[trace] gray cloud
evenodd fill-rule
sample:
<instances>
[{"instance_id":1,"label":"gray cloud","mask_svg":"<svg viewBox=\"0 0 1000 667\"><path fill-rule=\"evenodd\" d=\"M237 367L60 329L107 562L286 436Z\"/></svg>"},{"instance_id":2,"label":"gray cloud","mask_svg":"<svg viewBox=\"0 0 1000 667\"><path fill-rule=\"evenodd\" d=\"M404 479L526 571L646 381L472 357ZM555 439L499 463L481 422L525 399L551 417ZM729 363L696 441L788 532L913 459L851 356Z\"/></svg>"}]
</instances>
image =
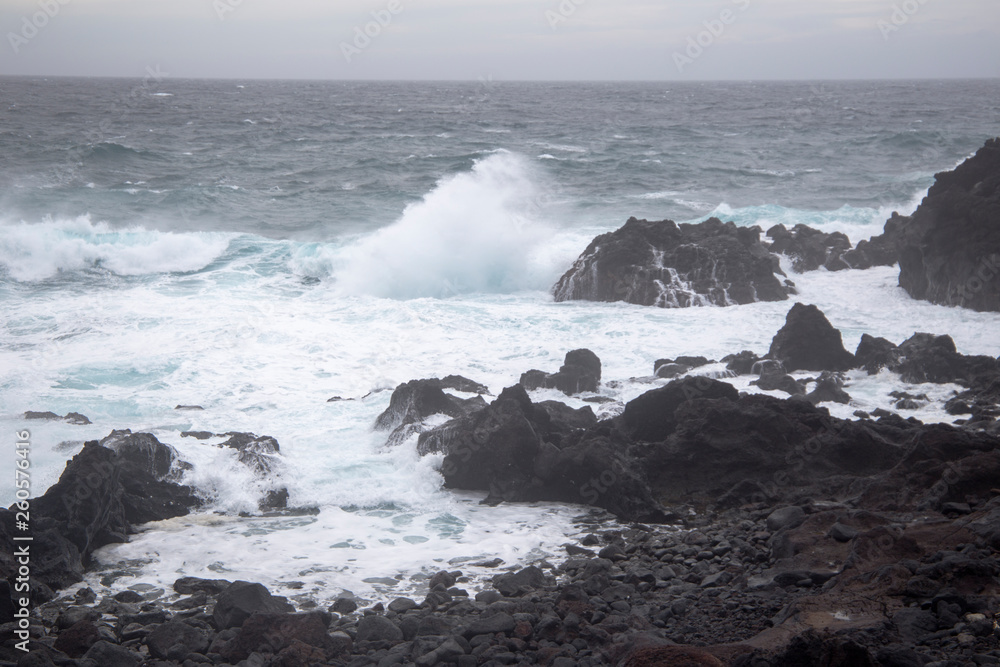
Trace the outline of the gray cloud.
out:
<instances>
[{"instance_id":1,"label":"gray cloud","mask_svg":"<svg viewBox=\"0 0 1000 667\"><path fill-rule=\"evenodd\" d=\"M147 67L158 66L173 77L350 79L473 79L490 75L497 79L641 80L1000 77L1000 2L987 0L559 0L187 0L0 0L0 74L38 75L141 76Z\"/></svg>"}]
</instances>

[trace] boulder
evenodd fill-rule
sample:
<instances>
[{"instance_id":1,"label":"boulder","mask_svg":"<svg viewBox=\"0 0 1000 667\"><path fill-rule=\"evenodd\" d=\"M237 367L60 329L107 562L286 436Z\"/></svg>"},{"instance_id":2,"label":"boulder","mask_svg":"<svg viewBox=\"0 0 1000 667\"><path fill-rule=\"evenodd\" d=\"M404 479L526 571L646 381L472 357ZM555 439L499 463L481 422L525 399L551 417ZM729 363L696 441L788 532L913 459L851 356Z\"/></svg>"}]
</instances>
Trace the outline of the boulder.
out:
<instances>
[{"instance_id":1,"label":"boulder","mask_svg":"<svg viewBox=\"0 0 1000 667\"><path fill-rule=\"evenodd\" d=\"M243 581L236 581L226 588L219 596L213 612L213 619L217 628L221 630L241 626L254 612L273 613L286 613L293 612L294 608L285 598L273 596L262 584Z\"/></svg>"},{"instance_id":2,"label":"boulder","mask_svg":"<svg viewBox=\"0 0 1000 667\"><path fill-rule=\"evenodd\" d=\"M765 366L758 380L750 382L765 391L782 391L790 395L800 395L805 394L805 383L796 380L784 372L782 362L772 362L765 360L769 365ZM756 370L757 364L754 365Z\"/></svg>"},{"instance_id":3,"label":"boulder","mask_svg":"<svg viewBox=\"0 0 1000 667\"><path fill-rule=\"evenodd\" d=\"M63 419L61 416L50 411L26 411L22 417L26 420L41 420L50 421Z\"/></svg>"},{"instance_id":4,"label":"boulder","mask_svg":"<svg viewBox=\"0 0 1000 667\"><path fill-rule=\"evenodd\" d=\"M796 303L786 316L786 322L773 339L768 356L772 359L780 360L788 372L799 370L815 370L845 371L854 367L855 357L844 349L840 331L833 327L822 312L815 306Z\"/></svg>"},{"instance_id":5,"label":"boulder","mask_svg":"<svg viewBox=\"0 0 1000 667\"><path fill-rule=\"evenodd\" d=\"M102 667L138 667L143 661L142 657L124 647L105 641L97 641L82 658Z\"/></svg>"},{"instance_id":6,"label":"boulder","mask_svg":"<svg viewBox=\"0 0 1000 667\"><path fill-rule=\"evenodd\" d=\"M330 647L331 639L328 635L328 623L329 615L323 612L314 612L297 614L256 611L241 624L239 631L221 653L223 658L234 664L246 659L253 653L258 652L278 653L298 643L322 650Z\"/></svg>"},{"instance_id":7,"label":"boulder","mask_svg":"<svg viewBox=\"0 0 1000 667\"><path fill-rule=\"evenodd\" d=\"M234 433L225 434L231 437L221 445L239 451L238 460L260 475L268 475L274 472L279 461L280 447L276 439L269 436L258 436L252 433Z\"/></svg>"},{"instance_id":8,"label":"boulder","mask_svg":"<svg viewBox=\"0 0 1000 667\"><path fill-rule=\"evenodd\" d=\"M357 641L378 641L399 642L403 640L403 631L392 621L383 616L375 615L364 616L358 623L357 630Z\"/></svg>"},{"instance_id":9,"label":"boulder","mask_svg":"<svg viewBox=\"0 0 1000 667\"><path fill-rule=\"evenodd\" d=\"M675 430L677 422L674 413L680 405L690 400L702 398L736 400L740 394L732 385L703 377L692 377L673 382L663 387L647 392L626 404L625 409L618 419L618 427L632 440L651 442L658 442L664 440Z\"/></svg>"},{"instance_id":10,"label":"boulder","mask_svg":"<svg viewBox=\"0 0 1000 667\"><path fill-rule=\"evenodd\" d=\"M53 647L73 658L81 657L96 643L101 640L101 634L91 620L82 620L63 630L55 640Z\"/></svg>"},{"instance_id":11,"label":"boulder","mask_svg":"<svg viewBox=\"0 0 1000 667\"><path fill-rule=\"evenodd\" d=\"M542 371L532 370L522 374L519 383L529 391L541 388L555 388L568 395L572 395L584 392L596 392L600 384L602 373L602 367L600 359L591 351L587 349L578 349L567 353L563 365L557 373L551 374L546 374Z\"/></svg>"},{"instance_id":12,"label":"boulder","mask_svg":"<svg viewBox=\"0 0 1000 667\"><path fill-rule=\"evenodd\" d=\"M760 359L758 355L750 351L741 351L740 353L728 355L721 360L727 364L727 369L739 375L746 375L751 373L754 366Z\"/></svg>"},{"instance_id":13,"label":"boulder","mask_svg":"<svg viewBox=\"0 0 1000 667\"><path fill-rule=\"evenodd\" d=\"M789 290L775 274L780 272L777 260L760 242L760 227L741 227L712 218L700 224L677 224L669 220L653 222L631 218L619 230L597 237L552 289L556 301L581 300L613 302L617 301L668 308L713 305L725 306L787 299Z\"/></svg>"},{"instance_id":14,"label":"boulder","mask_svg":"<svg viewBox=\"0 0 1000 667\"><path fill-rule=\"evenodd\" d=\"M515 573L504 574L495 576L492 581L494 588L506 597L512 597L524 592L530 590L543 586L545 582L544 575L542 571L536 567L532 566L523 569Z\"/></svg>"},{"instance_id":15,"label":"boulder","mask_svg":"<svg viewBox=\"0 0 1000 667\"><path fill-rule=\"evenodd\" d=\"M655 367L655 376L664 379L671 379L684 374L691 370L691 367L683 364L673 363L664 363Z\"/></svg>"},{"instance_id":16,"label":"boulder","mask_svg":"<svg viewBox=\"0 0 1000 667\"><path fill-rule=\"evenodd\" d=\"M817 380L813 391L806 395L806 399L814 405L824 402L834 402L842 404L849 404L851 400L850 395L843 390L844 383L843 379L836 374L825 370Z\"/></svg>"},{"instance_id":17,"label":"boulder","mask_svg":"<svg viewBox=\"0 0 1000 667\"><path fill-rule=\"evenodd\" d=\"M493 635L499 633L509 634L513 632L516 626L515 619L508 613L501 612L485 618L481 617L467 626L465 636L469 638L479 635Z\"/></svg>"},{"instance_id":18,"label":"boulder","mask_svg":"<svg viewBox=\"0 0 1000 667\"><path fill-rule=\"evenodd\" d=\"M794 270L798 272L814 271L824 266L829 270L842 270L850 267L839 261L840 256L851 248L851 243L847 236L839 232L825 233L802 224L797 225L790 230L779 224L767 230L767 235L772 241L770 248L771 252L785 255L792 259Z\"/></svg>"},{"instance_id":19,"label":"boulder","mask_svg":"<svg viewBox=\"0 0 1000 667\"><path fill-rule=\"evenodd\" d=\"M199 593L215 596L221 593L233 583L231 581L218 579L203 579L192 577L184 577L174 581L173 588L176 593L183 595L191 595Z\"/></svg>"},{"instance_id":20,"label":"boulder","mask_svg":"<svg viewBox=\"0 0 1000 667\"><path fill-rule=\"evenodd\" d=\"M806 517L805 511L800 506L790 506L777 509L770 513L766 520L766 526L769 531L774 532L786 528L794 528L800 525L805 521Z\"/></svg>"},{"instance_id":21,"label":"boulder","mask_svg":"<svg viewBox=\"0 0 1000 667\"><path fill-rule=\"evenodd\" d=\"M1000 377L997 360L987 356L965 356L957 352L954 341L947 335L940 336L926 333L917 333L899 346L900 360L896 368L905 382L916 383L956 383L968 385L981 376L992 377Z\"/></svg>"},{"instance_id":22,"label":"boulder","mask_svg":"<svg viewBox=\"0 0 1000 667\"><path fill-rule=\"evenodd\" d=\"M869 375L874 375L886 368L893 369L897 367L901 353L898 347L890 341L883 338L877 338L864 333L855 354L855 363L860 367L865 369Z\"/></svg>"},{"instance_id":23,"label":"boulder","mask_svg":"<svg viewBox=\"0 0 1000 667\"><path fill-rule=\"evenodd\" d=\"M900 268L899 283L913 298L951 306L959 306L979 311L1000 312L1000 139L991 139L973 156L952 171L939 173L923 201L908 221L903 224L899 261Z\"/></svg>"},{"instance_id":24,"label":"boulder","mask_svg":"<svg viewBox=\"0 0 1000 667\"><path fill-rule=\"evenodd\" d=\"M209 639L205 633L198 629L183 622L172 621L156 626L146 638L146 644L151 655L156 658L165 659L182 660L190 653L202 653L209 647Z\"/></svg>"}]
</instances>

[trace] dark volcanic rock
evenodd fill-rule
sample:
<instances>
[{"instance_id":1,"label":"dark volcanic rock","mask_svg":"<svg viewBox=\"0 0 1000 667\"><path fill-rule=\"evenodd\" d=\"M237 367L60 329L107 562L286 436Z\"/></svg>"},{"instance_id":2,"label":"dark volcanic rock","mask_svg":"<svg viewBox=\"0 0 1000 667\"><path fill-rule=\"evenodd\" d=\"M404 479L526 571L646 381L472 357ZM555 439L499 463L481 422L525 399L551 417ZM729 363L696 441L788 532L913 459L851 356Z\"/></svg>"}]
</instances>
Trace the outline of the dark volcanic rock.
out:
<instances>
[{"instance_id":1,"label":"dark volcanic rock","mask_svg":"<svg viewBox=\"0 0 1000 667\"><path fill-rule=\"evenodd\" d=\"M602 365L600 359L591 351L587 349L578 349L567 353L563 365L557 373L549 374L536 370L528 371L521 376L519 383L529 391L540 388L556 388L569 396L583 392L596 392L600 384L602 373Z\"/></svg>"},{"instance_id":2,"label":"dark volcanic rock","mask_svg":"<svg viewBox=\"0 0 1000 667\"><path fill-rule=\"evenodd\" d=\"M151 655L156 658L165 659L183 659L188 653L202 653L209 647L209 639L202 631L185 623L173 621L158 625L146 638L146 644Z\"/></svg>"},{"instance_id":3,"label":"dark volcanic rock","mask_svg":"<svg viewBox=\"0 0 1000 667\"><path fill-rule=\"evenodd\" d=\"M62 420L61 416L49 411L42 412L38 411L28 411L24 413L23 418L27 420Z\"/></svg>"},{"instance_id":4,"label":"dark volcanic rock","mask_svg":"<svg viewBox=\"0 0 1000 667\"><path fill-rule=\"evenodd\" d=\"M105 641L97 641L82 658L102 667L137 667L143 662L142 657L124 647Z\"/></svg>"},{"instance_id":5,"label":"dark volcanic rock","mask_svg":"<svg viewBox=\"0 0 1000 667\"><path fill-rule=\"evenodd\" d=\"M76 412L69 412L64 418L66 422L76 425L88 425L92 423L90 419L84 415Z\"/></svg>"},{"instance_id":6,"label":"dark volcanic rock","mask_svg":"<svg viewBox=\"0 0 1000 667\"><path fill-rule=\"evenodd\" d=\"M855 357L844 349L840 332L832 326L823 313L815 306L796 303L788 313L785 324L772 340L769 357L782 361L788 373L798 370L816 370L847 371L855 365Z\"/></svg>"},{"instance_id":7,"label":"dark volcanic rock","mask_svg":"<svg viewBox=\"0 0 1000 667\"><path fill-rule=\"evenodd\" d=\"M453 418L465 415L485 406L485 401L479 396L468 399L464 399L445 393L443 381L436 379L411 380L399 386L393 391L389 406L376 420L374 428L381 431L392 431L387 441L388 445L398 445L415 433L423 432L423 422L432 415L443 414ZM451 376L449 385L460 385L467 388L458 390L466 391L472 386L459 381L456 376Z\"/></svg>"},{"instance_id":8,"label":"dark volcanic rock","mask_svg":"<svg viewBox=\"0 0 1000 667\"><path fill-rule=\"evenodd\" d=\"M101 639L101 635L97 628L91 621L81 620L63 631L56 640L52 647L65 653L74 659L82 656L97 642Z\"/></svg>"},{"instance_id":9,"label":"dark volcanic rock","mask_svg":"<svg viewBox=\"0 0 1000 667\"><path fill-rule=\"evenodd\" d=\"M855 355L855 363L866 370L869 375L874 375L885 368L893 369L897 367L901 352L896 345L886 339L873 337L867 334L863 334Z\"/></svg>"},{"instance_id":10,"label":"dark volcanic rock","mask_svg":"<svg viewBox=\"0 0 1000 667\"><path fill-rule=\"evenodd\" d=\"M727 369L739 375L746 375L751 373L754 366L761 359L758 355L750 351L745 350L739 353L728 355L721 360L727 364Z\"/></svg>"},{"instance_id":11,"label":"dark volcanic rock","mask_svg":"<svg viewBox=\"0 0 1000 667\"><path fill-rule=\"evenodd\" d=\"M500 593L506 597L511 597L532 589L538 588L544 585L545 581L543 572L536 567L532 566L521 570L515 573L504 574L495 576L492 581L493 585Z\"/></svg>"},{"instance_id":12,"label":"dark volcanic rock","mask_svg":"<svg viewBox=\"0 0 1000 667\"><path fill-rule=\"evenodd\" d=\"M262 476L273 472L277 464L280 447L276 439L270 436L258 436L252 433L227 433L231 437L221 445L238 450L238 460Z\"/></svg>"},{"instance_id":13,"label":"dark volcanic rock","mask_svg":"<svg viewBox=\"0 0 1000 667\"><path fill-rule=\"evenodd\" d=\"M670 379L686 373L691 370L691 367L687 365L672 362L670 363L664 363L655 365L654 375L659 378Z\"/></svg>"},{"instance_id":14,"label":"dark volcanic rock","mask_svg":"<svg viewBox=\"0 0 1000 667\"><path fill-rule=\"evenodd\" d=\"M935 383L943 383L954 382L967 385L980 376L997 376L999 370L997 360L986 356L967 356L959 354L950 336L940 336L924 333L917 333L899 346L901 358L896 370L900 373L904 381L912 383L930 382Z\"/></svg>"},{"instance_id":15,"label":"dark volcanic rock","mask_svg":"<svg viewBox=\"0 0 1000 667\"><path fill-rule=\"evenodd\" d=\"M766 235L773 240L770 247L771 252L785 255L793 259L793 268L798 272L814 271L823 266L831 270L842 270L850 267L839 261L840 255L851 248L851 243L847 236L839 232L828 234L801 224L797 225L790 230L786 229L784 225L778 224L768 230Z\"/></svg>"},{"instance_id":16,"label":"dark volcanic rock","mask_svg":"<svg viewBox=\"0 0 1000 667\"><path fill-rule=\"evenodd\" d=\"M900 269L899 284L914 298L945 305L958 306L980 311L1000 312L1000 139L990 139L974 156L952 171L939 173L928 194L908 222L904 223L899 261Z\"/></svg>"},{"instance_id":17,"label":"dark volcanic rock","mask_svg":"<svg viewBox=\"0 0 1000 667\"><path fill-rule=\"evenodd\" d=\"M174 463L174 451L150 435L119 432L114 443L115 450L102 446L96 441L86 443L82 451L68 463L59 480L41 497L33 500L31 507L34 536L32 576L43 584L56 590L81 580L83 567L95 549L108 544L124 541L135 525L184 515L200 503L190 488L178 485L166 479Z\"/></svg>"},{"instance_id":18,"label":"dark volcanic rock","mask_svg":"<svg viewBox=\"0 0 1000 667\"><path fill-rule=\"evenodd\" d=\"M556 300L626 301L630 303L671 308L707 305L725 306L763 301L779 301L787 298L788 289L774 273L779 272L776 259L760 242L760 227L744 228L714 218L696 225L675 223L668 220L653 222L630 218L620 230L597 237L553 288Z\"/></svg>"},{"instance_id":19,"label":"dark volcanic rock","mask_svg":"<svg viewBox=\"0 0 1000 667\"><path fill-rule=\"evenodd\" d=\"M766 395L746 395L721 399L695 398L679 405L674 412L672 433L662 443L645 450L641 463L656 495L674 502L723 502L739 504L753 498L797 502L811 492L855 475L869 475L888 470L902 458L904 450L899 443L909 437L897 429L870 422L852 422L832 418L827 411L803 401L780 400Z\"/></svg>"},{"instance_id":20,"label":"dark volcanic rock","mask_svg":"<svg viewBox=\"0 0 1000 667\"><path fill-rule=\"evenodd\" d=\"M758 380L751 382L761 389L769 391L779 390L792 395L801 395L805 393L805 383L797 381L789 375L785 373L781 362L772 362L766 365Z\"/></svg>"},{"instance_id":21,"label":"dark volcanic rock","mask_svg":"<svg viewBox=\"0 0 1000 667\"><path fill-rule=\"evenodd\" d=\"M739 394L732 385L702 377L693 377L673 382L663 387L647 392L628 403L618 420L620 429L630 438L637 441L656 442L663 441L674 432L677 424L675 412L680 405L690 400L702 398L736 400Z\"/></svg>"},{"instance_id":22,"label":"dark volcanic rock","mask_svg":"<svg viewBox=\"0 0 1000 667\"><path fill-rule=\"evenodd\" d=\"M294 612L294 608L285 598L273 596L262 584L242 581L237 581L230 585L219 596L213 614L213 618L216 625L220 630L240 626L255 612L274 613Z\"/></svg>"},{"instance_id":23,"label":"dark volcanic rock","mask_svg":"<svg viewBox=\"0 0 1000 667\"><path fill-rule=\"evenodd\" d=\"M489 390L486 386L464 377L456 375L450 375L441 379L441 384L442 388L455 390L468 393L485 394L490 394Z\"/></svg>"},{"instance_id":24,"label":"dark volcanic rock","mask_svg":"<svg viewBox=\"0 0 1000 667\"><path fill-rule=\"evenodd\" d=\"M870 239L859 241L854 249L845 251L839 259L854 269L867 269L876 266L891 266L898 263L903 227L909 222L909 218L894 212L884 226L883 234Z\"/></svg>"},{"instance_id":25,"label":"dark volcanic rock","mask_svg":"<svg viewBox=\"0 0 1000 667\"><path fill-rule=\"evenodd\" d=\"M383 641L396 642L403 640L403 632L397 625L390 620L382 616L373 615L363 617L358 624L357 637L358 641Z\"/></svg>"},{"instance_id":26,"label":"dark volcanic rock","mask_svg":"<svg viewBox=\"0 0 1000 667\"><path fill-rule=\"evenodd\" d=\"M234 664L247 659L252 653L265 651L278 653L298 642L310 646L321 649L327 648L331 643L327 633L327 615L322 612L315 612L299 614L267 612L256 611L242 623L239 632L226 647L221 655Z\"/></svg>"},{"instance_id":27,"label":"dark volcanic rock","mask_svg":"<svg viewBox=\"0 0 1000 667\"><path fill-rule=\"evenodd\" d=\"M446 454L442 468L447 487L490 492L489 502L546 500L590 504L605 508L620 516L638 520L661 521L665 516L659 504L654 501L640 471L635 469L627 452L627 444L614 430L595 427L587 431L577 428L590 417L565 418L565 410L533 404L522 386L517 385L506 389L485 409L421 434L418 446L419 453L442 452Z\"/></svg>"},{"instance_id":28,"label":"dark volcanic rock","mask_svg":"<svg viewBox=\"0 0 1000 667\"><path fill-rule=\"evenodd\" d=\"M816 387L806 397L812 404L816 405L822 402L835 402L843 404L849 404L851 399L850 395L843 390L844 383L842 379L836 374L824 371L816 383Z\"/></svg>"},{"instance_id":29,"label":"dark volcanic rock","mask_svg":"<svg viewBox=\"0 0 1000 667\"><path fill-rule=\"evenodd\" d=\"M198 593L204 593L215 596L221 593L234 582L220 579L203 579L192 577L184 577L175 581L173 585L174 591L182 595L192 595Z\"/></svg>"}]
</instances>

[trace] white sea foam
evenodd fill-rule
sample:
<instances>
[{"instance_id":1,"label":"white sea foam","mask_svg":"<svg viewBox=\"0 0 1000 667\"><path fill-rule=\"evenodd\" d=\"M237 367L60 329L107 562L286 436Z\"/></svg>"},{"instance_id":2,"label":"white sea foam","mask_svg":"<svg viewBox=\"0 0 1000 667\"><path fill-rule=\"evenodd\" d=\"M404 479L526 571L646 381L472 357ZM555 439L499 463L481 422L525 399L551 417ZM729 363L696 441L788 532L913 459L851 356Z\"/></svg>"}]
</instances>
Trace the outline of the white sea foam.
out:
<instances>
[{"instance_id":1,"label":"white sea foam","mask_svg":"<svg viewBox=\"0 0 1000 667\"><path fill-rule=\"evenodd\" d=\"M231 234L194 233L190 234L150 231L140 227L115 229L103 222L93 222L88 215L74 219L48 220L37 223L0 223L0 268L17 281L28 282L44 280L62 273L71 273L89 269L103 269L122 276L156 273L187 272L203 269L227 249Z\"/></svg>"},{"instance_id":2,"label":"white sea foam","mask_svg":"<svg viewBox=\"0 0 1000 667\"><path fill-rule=\"evenodd\" d=\"M196 275L164 275L154 282L123 277L108 289L75 289L71 284L37 288L0 283L9 316L0 336L0 429L20 430L25 410L79 411L95 422L83 427L54 422L32 424L35 493L41 494L84 440L102 437L115 427L151 431L194 465L186 478L208 502L205 512L152 526L128 544L101 549L97 559L109 569L129 572L114 587L146 582L166 586L183 575L256 579L281 592L327 599L346 589L365 596L391 597L420 587L423 574L440 567L489 574L452 558L503 558L511 567L552 555L577 529L572 518L584 510L568 505L480 507L477 496L457 496L442 489L437 457L418 458L411 443L389 450L371 425L390 400L387 389L410 379L458 373L487 384L495 395L528 368L556 370L567 350L587 346L602 358L605 379L622 382L601 392L615 401L597 408L602 417L613 415L623 403L666 381L650 379L655 359L698 353L715 359L745 349L765 353L793 301L736 307L665 310L621 304L551 302L547 281L513 274L543 266L563 270L601 228L549 228L532 202L541 180L518 156L500 153L478 162L474 171L447 179L381 234L326 243L300 243L255 237L115 230L87 219L6 227L1 245L6 270L21 281L118 261L150 273L171 262L163 238L187 244L175 266L213 267ZM951 334L962 353L1000 355L1000 316L914 302L898 287L893 267L796 275L797 301L819 305L853 351L863 332L900 342L917 330ZM179 435L185 430L246 431L277 437L282 452L279 476L264 481L236 462L229 450ZM847 419L857 409L893 408L889 392L900 387L898 377L852 373L847 384L854 403L827 407ZM769 216L831 227L856 213L720 208L721 217L752 225ZM291 505L318 508L318 516L240 519L238 512L255 512L261 495L278 485L288 486ZM925 421L953 420L941 407L954 387L928 385L907 388L932 400L914 415ZM426 293L445 278L480 290L448 295ZM350 269L358 271L357 292L344 295ZM877 214L856 209L859 229ZM336 276L343 280L301 281L303 275ZM585 405L550 391L534 395ZM177 404L199 404L205 411L175 411ZM753 391L748 378L733 378L738 388ZM497 280L484 278L484 265L497 268ZM519 231L510 219L518 213L527 223ZM9 489L0 492L0 505L13 501ZM294 580L306 583L300 593L287 587ZM332 395L358 399L327 404ZM403 576L394 586L379 578ZM87 582L100 588L99 574Z\"/></svg>"},{"instance_id":3,"label":"white sea foam","mask_svg":"<svg viewBox=\"0 0 1000 667\"><path fill-rule=\"evenodd\" d=\"M478 160L471 171L445 178L419 202L408 206L399 220L356 243L339 250L333 273L340 293L351 295L365 294L394 298L447 297L457 294L483 292L511 292L526 289L546 289L560 268L538 260L555 231L544 223L543 191L539 186L540 175L524 157L504 152Z\"/></svg>"}]
</instances>

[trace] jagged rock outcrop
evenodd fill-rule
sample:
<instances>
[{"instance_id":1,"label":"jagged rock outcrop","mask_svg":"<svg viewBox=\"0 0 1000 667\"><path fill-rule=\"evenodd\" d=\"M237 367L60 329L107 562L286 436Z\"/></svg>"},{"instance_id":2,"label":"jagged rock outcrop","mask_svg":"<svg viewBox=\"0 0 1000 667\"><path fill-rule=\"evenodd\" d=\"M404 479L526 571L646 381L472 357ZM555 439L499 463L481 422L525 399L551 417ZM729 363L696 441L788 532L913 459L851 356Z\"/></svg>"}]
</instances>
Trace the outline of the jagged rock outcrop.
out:
<instances>
[{"instance_id":1,"label":"jagged rock outcrop","mask_svg":"<svg viewBox=\"0 0 1000 667\"><path fill-rule=\"evenodd\" d=\"M851 243L847 236L840 232L826 233L802 224L796 225L790 230L783 225L779 224L768 229L767 235L772 241L770 247L771 252L785 255L792 259L793 269L799 273L816 270L822 266L832 271L852 268L840 259L841 255L851 248Z\"/></svg>"},{"instance_id":2,"label":"jagged rock outcrop","mask_svg":"<svg viewBox=\"0 0 1000 667\"><path fill-rule=\"evenodd\" d=\"M622 228L596 238L552 290L556 301L583 300L612 302L621 301L636 304L669 308L708 305L724 306L787 299L790 289L776 274L781 274L777 259L760 243L760 227L738 227L732 222L724 223L715 218L699 224L677 224L669 220L655 222L630 218Z\"/></svg>"},{"instance_id":3,"label":"jagged rock outcrop","mask_svg":"<svg viewBox=\"0 0 1000 667\"><path fill-rule=\"evenodd\" d=\"M422 453L441 452L446 455L441 468L448 488L489 491L487 502L548 500L596 505L633 520L662 521L667 515L651 495L640 470L635 467L627 451L628 441L614 430L595 426L585 430L579 427L592 422L589 408L582 409L588 414L566 419L568 407L555 410L550 406L533 404L522 386L516 385L504 390L496 400L484 409L421 434L417 450Z\"/></svg>"},{"instance_id":4,"label":"jagged rock outcrop","mask_svg":"<svg viewBox=\"0 0 1000 667\"><path fill-rule=\"evenodd\" d=\"M845 252L840 256L841 260L853 269L867 269L876 266L892 266L898 262L900 249L902 231L909 218L894 212L883 228L883 234L858 242L856 247Z\"/></svg>"},{"instance_id":5,"label":"jagged rock outcrop","mask_svg":"<svg viewBox=\"0 0 1000 667\"><path fill-rule=\"evenodd\" d=\"M840 331L833 327L823 313L815 306L796 303L787 315L785 324L773 338L768 357L781 361L788 372L799 370L832 371L847 371L855 365L855 357L844 349Z\"/></svg>"},{"instance_id":6,"label":"jagged rock outcrop","mask_svg":"<svg viewBox=\"0 0 1000 667\"><path fill-rule=\"evenodd\" d=\"M578 349L567 353L563 364L557 373L550 374L537 370L530 370L521 375L519 384L529 391L541 388L555 388L568 395L572 395L584 392L596 392L600 384L602 373L602 364L597 355L588 349Z\"/></svg>"},{"instance_id":7,"label":"jagged rock outcrop","mask_svg":"<svg viewBox=\"0 0 1000 667\"><path fill-rule=\"evenodd\" d=\"M916 211L902 226L899 261L900 267L899 284L914 298L951 306L959 306L979 311L1000 312L1000 139L991 139L973 156L952 171L937 174L933 185Z\"/></svg>"},{"instance_id":8,"label":"jagged rock outcrop","mask_svg":"<svg viewBox=\"0 0 1000 667\"><path fill-rule=\"evenodd\" d=\"M425 429L424 423L428 418L439 414L454 418L484 407L486 403L480 395L469 399L464 399L445 392L442 380L432 379L413 380L398 386L392 393L389 407L377 417L374 428L379 431L391 431L386 444L392 446L399 445L416 433L422 433ZM478 383L461 382L454 376L449 376L449 386L461 386L463 391L481 387Z\"/></svg>"},{"instance_id":9,"label":"jagged rock outcrop","mask_svg":"<svg viewBox=\"0 0 1000 667\"><path fill-rule=\"evenodd\" d=\"M31 501L33 593L44 599L54 591L80 581L93 551L105 545L125 541L136 525L185 515L201 503L191 488L176 483L172 474L178 462L174 451L149 434L122 432L115 432L105 440L108 447L92 440L68 463L59 480L40 497ZM0 509L1 531L13 536L14 513Z\"/></svg>"}]
</instances>

